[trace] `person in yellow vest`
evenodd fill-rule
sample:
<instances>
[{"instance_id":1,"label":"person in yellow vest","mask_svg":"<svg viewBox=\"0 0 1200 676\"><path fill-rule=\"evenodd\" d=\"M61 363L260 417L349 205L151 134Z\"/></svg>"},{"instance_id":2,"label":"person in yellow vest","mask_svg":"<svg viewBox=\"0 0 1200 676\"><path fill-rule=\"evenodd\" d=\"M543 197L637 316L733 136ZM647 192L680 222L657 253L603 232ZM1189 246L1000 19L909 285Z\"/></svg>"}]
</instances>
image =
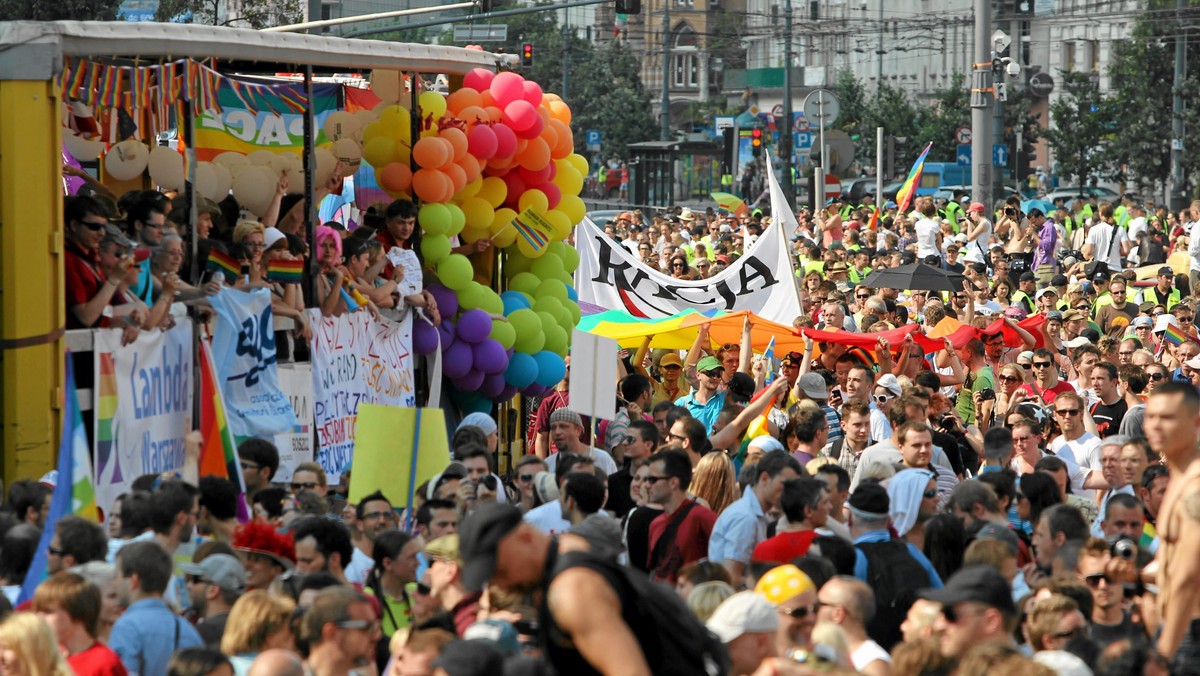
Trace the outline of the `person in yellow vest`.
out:
<instances>
[{"instance_id":1,"label":"person in yellow vest","mask_svg":"<svg viewBox=\"0 0 1200 676\"><path fill-rule=\"evenodd\" d=\"M1158 269L1156 277L1156 285L1142 290L1138 295L1137 300L1138 304L1151 302L1157 305L1163 305L1168 311L1181 301L1181 293L1174 285L1174 270L1169 266L1163 266Z\"/></svg>"},{"instance_id":2,"label":"person in yellow vest","mask_svg":"<svg viewBox=\"0 0 1200 676\"><path fill-rule=\"evenodd\" d=\"M1019 276L1018 283L1018 288L1013 293L1010 298L1010 304L1022 307L1025 311L1027 316L1033 314L1035 309L1035 303L1032 294L1036 293L1036 276L1031 271L1026 271Z\"/></svg>"}]
</instances>

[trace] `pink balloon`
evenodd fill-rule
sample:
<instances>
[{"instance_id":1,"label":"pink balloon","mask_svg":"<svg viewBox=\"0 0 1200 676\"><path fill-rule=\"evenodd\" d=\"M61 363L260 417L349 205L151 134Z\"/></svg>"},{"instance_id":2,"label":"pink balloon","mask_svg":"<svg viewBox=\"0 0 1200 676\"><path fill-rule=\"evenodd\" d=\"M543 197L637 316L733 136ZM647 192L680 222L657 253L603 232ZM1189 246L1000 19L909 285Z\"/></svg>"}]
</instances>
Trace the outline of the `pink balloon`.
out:
<instances>
[{"instance_id":1,"label":"pink balloon","mask_svg":"<svg viewBox=\"0 0 1200 676\"><path fill-rule=\"evenodd\" d=\"M523 99L535 106L541 105L544 94L542 88L537 83L527 79L523 84Z\"/></svg>"},{"instance_id":2,"label":"pink balloon","mask_svg":"<svg viewBox=\"0 0 1200 676\"><path fill-rule=\"evenodd\" d=\"M521 196L527 188L525 181L520 177L519 172L510 172L503 177L507 187L507 197L506 201L511 201L512 204L516 204Z\"/></svg>"},{"instance_id":3,"label":"pink balloon","mask_svg":"<svg viewBox=\"0 0 1200 676\"><path fill-rule=\"evenodd\" d=\"M503 112L503 122L509 126L515 132L527 131L539 117L535 107L527 101L523 100L517 100L511 102L504 107Z\"/></svg>"},{"instance_id":4,"label":"pink balloon","mask_svg":"<svg viewBox=\"0 0 1200 676\"><path fill-rule=\"evenodd\" d=\"M546 196L548 201L548 208L553 209L558 205L561 200L561 191L557 185L547 182L538 187Z\"/></svg>"},{"instance_id":5,"label":"pink balloon","mask_svg":"<svg viewBox=\"0 0 1200 676\"><path fill-rule=\"evenodd\" d=\"M464 77L463 83L464 87L468 87L480 91L488 90L495 76L495 73L485 69L477 68L468 72Z\"/></svg>"},{"instance_id":6,"label":"pink balloon","mask_svg":"<svg viewBox=\"0 0 1200 676\"><path fill-rule=\"evenodd\" d=\"M549 175L546 181L553 181L557 174L557 163L553 161L547 165L549 170Z\"/></svg>"},{"instance_id":7,"label":"pink balloon","mask_svg":"<svg viewBox=\"0 0 1200 676\"><path fill-rule=\"evenodd\" d=\"M497 151L498 141L496 134L491 128L485 125L477 125L468 131L468 152L474 157L482 161L485 161L495 156Z\"/></svg>"},{"instance_id":8,"label":"pink balloon","mask_svg":"<svg viewBox=\"0 0 1200 676\"><path fill-rule=\"evenodd\" d=\"M550 162L547 167L540 170L533 170L523 167L519 167L518 172L522 179L530 186L541 184L547 182L551 179L551 174L554 164Z\"/></svg>"},{"instance_id":9,"label":"pink balloon","mask_svg":"<svg viewBox=\"0 0 1200 676\"><path fill-rule=\"evenodd\" d=\"M506 71L496 75L490 85L490 90L496 103L503 109L509 104L518 100L523 100L524 92L524 77L510 71Z\"/></svg>"},{"instance_id":10,"label":"pink balloon","mask_svg":"<svg viewBox=\"0 0 1200 676\"><path fill-rule=\"evenodd\" d=\"M532 124L527 129L520 131L513 130L519 138L532 139L541 135L544 127L544 122L540 115L534 115Z\"/></svg>"},{"instance_id":11,"label":"pink balloon","mask_svg":"<svg viewBox=\"0 0 1200 676\"><path fill-rule=\"evenodd\" d=\"M496 134L498 145L494 157L505 158L512 157L516 150L517 138L511 128L501 122L500 124L493 125L492 130Z\"/></svg>"}]
</instances>

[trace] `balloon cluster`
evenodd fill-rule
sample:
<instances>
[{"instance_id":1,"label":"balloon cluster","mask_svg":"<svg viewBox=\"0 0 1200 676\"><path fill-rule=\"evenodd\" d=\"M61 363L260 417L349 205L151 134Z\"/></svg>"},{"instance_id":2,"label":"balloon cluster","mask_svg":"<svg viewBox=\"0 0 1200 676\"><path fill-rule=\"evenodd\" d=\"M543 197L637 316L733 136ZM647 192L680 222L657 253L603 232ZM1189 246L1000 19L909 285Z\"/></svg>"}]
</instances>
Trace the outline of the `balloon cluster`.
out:
<instances>
[{"instance_id":1,"label":"balloon cluster","mask_svg":"<svg viewBox=\"0 0 1200 676\"><path fill-rule=\"evenodd\" d=\"M436 351L440 333L444 372L454 386L452 392L464 409L479 410L517 394L539 395L562 380L573 328L581 317L571 276L578 264L578 252L562 242L586 213L580 194L588 167L587 159L575 153L570 109L561 99L515 73L477 69L464 76L463 87L447 95L426 91L419 95L419 137L412 143L412 112L396 104L380 108L378 121L364 128L362 159L375 168L377 184L395 198L416 196L423 204L418 217L422 230L421 250L427 266L434 270L438 281L428 285L444 320L437 329L420 321L414 327L414 352L424 355ZM509 291L499 294L478 280L470 258L451 252L451 236L470 244L484 239L505 250ZM520 235L513 221L525 211L532 211L541 225L532 241ZM410 159L420 168L410 172Z\"/></svg>"}]
</instances>

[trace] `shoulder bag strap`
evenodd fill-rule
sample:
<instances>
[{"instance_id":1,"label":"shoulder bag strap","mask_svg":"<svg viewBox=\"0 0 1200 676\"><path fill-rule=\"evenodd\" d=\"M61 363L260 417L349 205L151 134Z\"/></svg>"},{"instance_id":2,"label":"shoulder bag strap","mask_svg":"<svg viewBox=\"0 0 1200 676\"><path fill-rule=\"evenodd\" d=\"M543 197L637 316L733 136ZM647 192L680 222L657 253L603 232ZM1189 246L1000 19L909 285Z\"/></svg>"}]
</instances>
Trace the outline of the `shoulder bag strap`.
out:
<instances>
[{"instance_id":1,"label":"shoulder bag strap","mask_svg":"<svg viewBox=\"0 0 1200 676\"><path fill-rule=\"evenodd\" d=\"M1107 263L1116 239L1117 239L1119 226L1114 222L1112 225L1112 231L1110 235L1110 240L1104 257L1103 262Z\"/></svg>"},{"instance_id":2,"label":"shoulder bag strap","mask_svg":"<svg viewBox=\"0 0 1200 676\"><path fill-rule=\"evenodd\" d=\"M648 567L653 570L667 553L671 544L674 540L681 523L698 503L689 499L676 513L656 543L651 555Z\"/></svg>"}]
</instances>

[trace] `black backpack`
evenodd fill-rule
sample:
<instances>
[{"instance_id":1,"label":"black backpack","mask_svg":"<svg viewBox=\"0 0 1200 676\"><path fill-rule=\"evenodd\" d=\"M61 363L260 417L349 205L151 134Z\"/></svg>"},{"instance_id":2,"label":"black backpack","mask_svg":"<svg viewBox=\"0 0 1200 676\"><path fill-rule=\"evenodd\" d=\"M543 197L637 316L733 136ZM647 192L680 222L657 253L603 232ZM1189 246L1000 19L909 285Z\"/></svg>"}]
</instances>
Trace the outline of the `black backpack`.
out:
<instances>
[{"instance_id":1,"label":"black backpack","mask_svg":"<svg viewBox=\"0 0 1200 676\"><path fill-rule=\"evenodd\" d=\"M927 572L911 554L906 543L894 540L879 542L868 542L854 545L867 559L867 584L874 590L876 610L874 617L867 626L867 634L889 652L902 638L900 627L916 598L918 590L932 586Z\"/></svg>"},{"instance_id":2,"label":"black backpack","mask_svg":"<svg viewBox=\"0 0 1200 676\"><path fill-rule=\"evenodd\" d=\"M724 645L689 610L673 589L664 584L654 582L641 571L627 568L584 552L569 552L558 556L546 585L567 568L585 567L603 576L613 588L622 603L624 617L639 616L639 627L630 627L640 644L651 671L658 676L724 676L732 666ZM557 634L544 599L540 624L544 650L552 663L556 645L564 645L566 637ZM562 665L555 664L558 673L564 673ZM587 670L576 667L572 672L583 673Z\"/></svg>"}]
</instances>

